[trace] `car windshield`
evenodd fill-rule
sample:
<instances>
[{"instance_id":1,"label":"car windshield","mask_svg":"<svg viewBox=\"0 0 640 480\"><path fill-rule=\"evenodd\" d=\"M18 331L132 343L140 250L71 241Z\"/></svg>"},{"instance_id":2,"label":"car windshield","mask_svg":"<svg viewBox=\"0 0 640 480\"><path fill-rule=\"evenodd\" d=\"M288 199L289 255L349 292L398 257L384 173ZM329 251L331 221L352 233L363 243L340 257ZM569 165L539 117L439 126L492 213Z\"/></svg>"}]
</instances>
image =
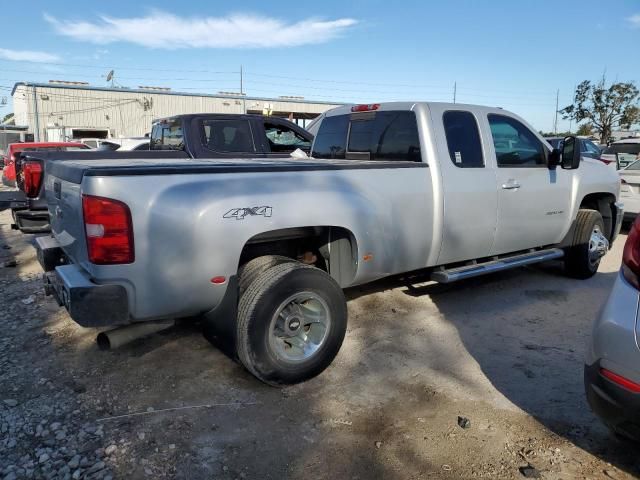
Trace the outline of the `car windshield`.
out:
<instances>
[{"instance_id":1,"label":"car windshield","mask_svg":"<svg viewBox=\"0 0 640 480\"><path fill-rule=\"evenodd\" d=\"M559 150L562 140L561 138L547 138L548 143L554 148L558 148Z\"/></svg>"}]
</instances>

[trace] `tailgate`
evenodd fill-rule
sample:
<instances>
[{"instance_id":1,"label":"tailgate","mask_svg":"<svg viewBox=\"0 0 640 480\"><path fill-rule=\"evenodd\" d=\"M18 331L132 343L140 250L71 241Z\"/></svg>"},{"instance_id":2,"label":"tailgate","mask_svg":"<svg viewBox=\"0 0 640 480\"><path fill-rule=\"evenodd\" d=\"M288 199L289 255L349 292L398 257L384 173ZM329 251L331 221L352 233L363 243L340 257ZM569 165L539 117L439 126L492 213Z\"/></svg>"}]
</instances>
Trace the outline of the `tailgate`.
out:
<instances>
[{"instance_id":1,"label":"tailgate","mask_svg":"<svg viewBox=\"0 0 640 480\"><path fill-rule=\"evenodd\" d=\"M51 225L51 231L62 247L66 255L72 259L74 263L80 263L87 260L87 255L82 208L81 185L68 180L59 178L54 175L46 174L45 179L45 190Z\"/></svg>"}]
</instances>

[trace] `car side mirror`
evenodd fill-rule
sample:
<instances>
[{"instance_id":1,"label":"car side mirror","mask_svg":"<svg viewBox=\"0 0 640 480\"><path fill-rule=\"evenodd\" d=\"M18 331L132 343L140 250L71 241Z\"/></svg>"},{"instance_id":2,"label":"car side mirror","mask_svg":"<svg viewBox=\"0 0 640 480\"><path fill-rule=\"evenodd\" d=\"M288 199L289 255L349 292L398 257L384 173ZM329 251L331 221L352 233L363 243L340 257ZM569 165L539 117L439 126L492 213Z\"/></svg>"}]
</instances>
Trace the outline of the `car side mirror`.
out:
<instances>
[{"instance_id":1,"label":"car side mirror","mask_svg":"<svg viewBox=\"0 0 640 480\"><path fill-rule=\"evenodd\" d=\"M555 170L557 166L561 165L562 159L562 153L560 149L556 148L554 148L549 155L548 160L548 168L551 170Z\"/></svg>"},{"instance_id":2,"label":"car side mirror","mask_svg":"<svg viewBox=\"0 0 640 480\"><path fill-rule=\"evenodd\" d=\"M581 159L581 155L578 138L574 136L568 136L570 137L565 137L563 141L561 165L563 169L578 169Z\"/></svg>"}]
</instances>

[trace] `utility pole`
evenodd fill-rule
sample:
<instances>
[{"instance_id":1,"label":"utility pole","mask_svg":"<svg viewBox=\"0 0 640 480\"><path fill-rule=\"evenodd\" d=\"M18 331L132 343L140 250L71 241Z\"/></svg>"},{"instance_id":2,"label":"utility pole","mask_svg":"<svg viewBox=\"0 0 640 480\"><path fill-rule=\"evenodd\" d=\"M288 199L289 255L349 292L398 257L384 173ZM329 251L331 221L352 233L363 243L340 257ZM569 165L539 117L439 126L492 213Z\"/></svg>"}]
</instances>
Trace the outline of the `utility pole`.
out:
<instances>
[{"instance_id":1,"label":"utility pole","mask_svg":"<svg viewBox=\"0 0 640 480\"><path fill-rule=\"evenodd\" d=\"M40 130L39 115L37 97L36 86L34 85L32 86L33 90L33 100L35 119L35 141L38 142L40 141Z\"/></svg>"},{"instance_id":2,"label":"utility pole","mask_svg":"<svg viewBox=\"0 0 640 480\"><path fill-rule=\"evenodd\" d=\"M455 105L456 101L457 87L457 83L458 82L454 81L453 98L453 102Z\"/></svg>"},{"instance_id":3,"label":"utility pole","mask_svg":"<svg viewBox=\"0 0 640 480\"><path fill-rule=\"evenodd\" d=\"M246 114L246 102L243 87L243 67L241 64L240 69L240 93L242 97L243 107L243 114Z\"/></svg>"},{"instance_id":4,"label":"utility pole","mask_svg":"<svg viewBox=\"0 0 640 480\"><path fill-rule=\"evenodd\" d=\"M556 100L555 114L554 127L554 134L557 134L558 113L559 103L559 89L557 89Z\"/></svg>"}]
</instances>

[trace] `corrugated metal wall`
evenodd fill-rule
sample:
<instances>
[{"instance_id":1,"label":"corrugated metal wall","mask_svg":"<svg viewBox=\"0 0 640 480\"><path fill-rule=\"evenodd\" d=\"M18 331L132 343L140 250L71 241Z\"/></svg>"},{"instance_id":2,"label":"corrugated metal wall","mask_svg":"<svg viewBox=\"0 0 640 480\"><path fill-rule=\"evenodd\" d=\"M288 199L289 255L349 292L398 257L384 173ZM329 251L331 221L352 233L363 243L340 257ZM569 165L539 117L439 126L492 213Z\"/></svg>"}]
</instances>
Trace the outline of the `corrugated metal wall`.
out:
<instances>
[{"instance_id":1,"label":"corrugated metal wall","mask_svg":"<svg viewBox=\"0 0 640 480\"><path fill-rule=\"evenodd\" d=\"M141 136L150 131L152 119L187 113L242 113L244 109L261 112L266 109L280 113L292 113L295 118L312 117L338 105L319 102L289 101L281 99L241 98L221 96L205 96L159 93L151 91L133 91L113 89L103 89L49 85L17 84L13 96L14 109L16 124L29 125L29 131L34 133L39 126L40 140L47 140L46 130L61 132L61 128L107 129L113 137Z\"/></svg>"}]
</instances>

